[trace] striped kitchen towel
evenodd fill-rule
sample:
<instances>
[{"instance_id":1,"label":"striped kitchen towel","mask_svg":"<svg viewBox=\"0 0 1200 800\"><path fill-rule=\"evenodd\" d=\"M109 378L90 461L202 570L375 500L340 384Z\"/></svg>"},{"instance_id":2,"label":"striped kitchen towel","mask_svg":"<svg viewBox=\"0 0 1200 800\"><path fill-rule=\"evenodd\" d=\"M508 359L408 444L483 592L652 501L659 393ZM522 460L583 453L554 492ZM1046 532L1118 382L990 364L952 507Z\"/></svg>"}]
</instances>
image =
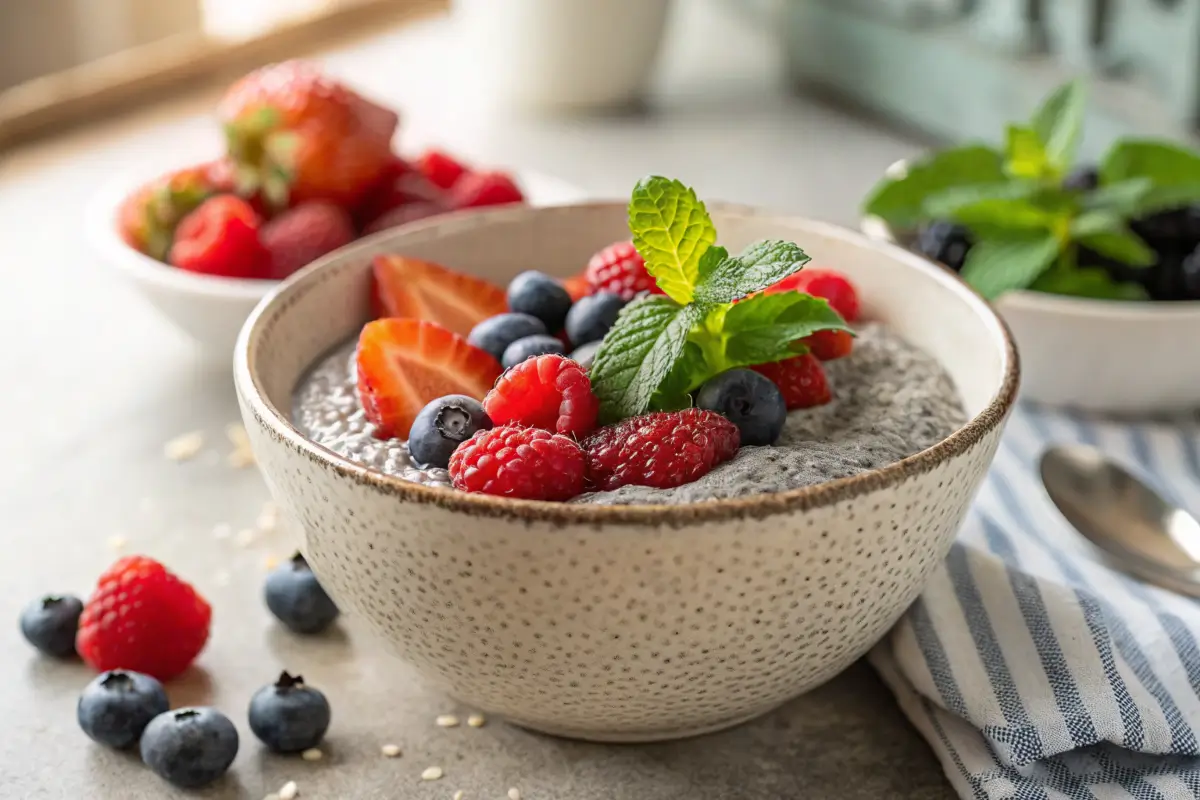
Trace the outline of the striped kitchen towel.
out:
<instances>
[{"instance_id":1,"label":"striped kitchen towel","mask_svg":"<svg viewBox=\"0 0 1200 800\"><path fill-rule=\"evenodd\" d=\"M870 660L897 697L900 707L931 745L960 797L976 800L1110 800L1193 800L1200 797L1200 602L1142 584L1100 564L1090 547L1059 514L1039 483L1037 462L1046 443L1072 441L1091 443L1151 480L1166 496L1200 514L1200 432L1194 422L1118 424L1064 413L1020 408L1009 423L1000 452L951 553L901 622L871 653Z\"/></svg>"}]
</instances>

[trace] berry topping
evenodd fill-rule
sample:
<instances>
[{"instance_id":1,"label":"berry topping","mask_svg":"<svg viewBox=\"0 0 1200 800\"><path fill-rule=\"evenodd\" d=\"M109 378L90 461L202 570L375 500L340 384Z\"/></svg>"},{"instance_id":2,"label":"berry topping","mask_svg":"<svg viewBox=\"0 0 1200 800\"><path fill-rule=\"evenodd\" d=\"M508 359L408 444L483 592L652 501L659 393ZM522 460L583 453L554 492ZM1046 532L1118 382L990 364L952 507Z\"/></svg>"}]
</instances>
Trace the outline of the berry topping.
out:
<instances>
[{"instance_id":1,"label":"berry topping","mask_svg":"<svg viewBox=\"0 0 1200 800\"><path fill-rule=\"evenodd\" d=\"M381 438L408 438L413 421L426 404L439 397L454 394L461 394L480 399L486 394L502 371L500 364L486 352L469 344L464 338L434 323L410 318L378 319L364 326L359 338L356 354L357 390L367 419L376 426L376 435Z\"/></svg>"},{"instance_id":2,"label":"berry topping","mask_svg":"<svg viewBox=\"0 0 1200 800\"><path fill-rule=\"evenodd\" d=\"M526 360L506 371L483 400L483 408L497 425L516 424L564 434L585 435L595 427L600 404L592 391L590 382L583 368L575 362L561 355L547 354Z\"/></svg>"},{"instance_id":3,"label":"berry topping","mask_svg":"<svg viewBox=\"0 0 1200 800\"><path fill-rule=\"evenodd\" d=\"M296 553L293 557L278 567L268 575L264 590L266 605L273 615L288 629L298 634L316 634L328 628L340 614L338 608L321 586L302 554Z\"/></svg>"},{"instance_id":4,"label":"berry topping","mask_svg":"<svg viewBox=\"0 0 1200 800\"><path fill-rule=\"evenodd\" d=\"M117 561L100 578L96 589L84 608L77 638L77 648L84 661L98 671L121 669L142 672L164 682L178 675L191 664L207 642L211 617L211 607L193 588L168 571L160 563L143 556L128 556Z\"/></svg>"},{"instance_id":5,"label":"berry topping","mask_svg":"<svg viewBox=\"0 0 1200 800\"><path fill-rule=\"evenodd\" d=\"M831 329L819 331L801 340L809 349L812 354L822 361L836 360L852 353L854 338L848 331Z\"/></svg>"},{"instance_id":6,"label":"berry topping","mask_svg":"<svg viewBox=\"0 0 1200 800\"><path fill-rule=\"evenodd\" d=\"M768 294L784 290L778 287L787 283L786 289L791 289L825 299L833 309L847 322L853 322L858 319L860 311L860 302L854 286L844 275L829 269L804 269L767 290Z\"/></svg>"},{"instance_id":7,"label":"berry topping","mask_svg":"<svg viewBox=\"0 0 1200 800\"><path fill-rule=\"evenodd\" d=\"M283 279L324 255L353 241L357 237L354 225L346 211L335 205L323 202L312 202L284 211L264 225L260 233L260 239L269 256L270 278Z\"/></svg>"},{"instance_id":8,"label":"berry topping","mask_svg":"<svg viewBox=\"0 0 1200 800\"><path fill-rule=\"evenodd\" d=\"M236 727L224 714L212 708L204 707L193 707L168 711L155 717L146 728L141 739L140 751L143 762L161 778L178 787L189 789L201 788L215 782L227 772L238 752L239 738Z\"/></svg>"},{"instance_id":9,"label":"berry topping","mask_svg":"<svg viewBox=\"0 0 1200 800\"><path fill-rule=\"evenodd\" d=\"M456 450L450 460L449 471L454 487L463 491L525 499L560 501L569 500L582 492L584 484L584 455L578 444L569 437L533 428L507 426L479 432Z\"/></svg>"},{"instance_id":10,"label":"berry topping","mask_svg":"<svg viewBox=\"0 0 1200 800\"><path fill-rule=\"evenodd\" d=\"M420 173L432 184L444 190L450 190L455 184L468 170L458 161L444 152L434 149L428 149L416 160L416 166Z\"/></svg>"},{"instance_id":11,"label":"berry topping","mask_svg":"<svg viewBox=\"0 0 1200 800\"><path fill-rule=\"evenodd\" d=\"M565 352L566 347L560 338L544 335L535 335L522 338L514 342L506 348L501 361L504 368L511 368L531 358L546 354L561 354Z\"/></svg>"},{"instance_id":12,"label":"berry topping","mask_svg":"<svg viewBox=\"0 0 1200 800\"><path fill-rule=\"evenodd\" d=\"M527 271L519 274L510 282L507 292L507 303L511 311L530 315L539 319L544 323L548 332L558 332L562 327L568 312L572 306L572 301L568 292L557 280L543 273L535 271Z\"/></svg>"},{"instance_id":13,"label":"berry topping","mask_svg":"<svg viewBox=\"0 0 1200 800\"><path fill-rule=\"evenodd\" d=\"M283 753L301 752L317 746L323 738L331 721L330 705L323 693L305 684L302 676L292 676L285 671L275 683L263 687L254 694L249 705L249 724L254 734L272 751Z\"/></svg>"},{"instance_id":14,"label":"berry topping","mask_svg":"<svg viewBox=\"0 0 1200 800\"><path fill-rule=\"evenodd\" d=\"M938 221L923 226L919 229L914 246L916 252L955 271L960 271L975 240L965 226L946 221Z\"/></svg>"},{"instance_id":15,"label":"berry topping","mask_svg":"<svg viewBox=\"0 0 1200 800\"><path fill-rule=\"evenodd\" d=\"M567 291L573 302L577 302L582 298L590 294L591 290L586 274L582 273L563 280L562 284Z\"/></svg>"},{"instance_id":16,"label":"berry topping","mask_svg":"<svg viewBox=\"0 0 1200 800\"><path fill-rule=\"evenodd\" d=\"M520 189L508 174L494 172L470 172L460 177L455 183L451 192L451 202L454 207L459 209L491 206L523 202L525 198Z\"/></svg>"},{"instance_id":17,"label":"berry topping","mask_svg":"<svg viewBox=\"0 0 1200 800\"><path fill-rule=\"evenodd\" d=\"M713 411L698 408L675 412L659 412L631 418L596 431L583 444L586 453L589 485L597 490L611 490L630 485L648 486L663 489L679 486L696 480L735 455L740 443L739 430L733 423Z\"/></svg>"},{"instance_id":18,"label":"berry topping","mask_svg":"<svg viewBox=\"0 0 1200 800\"><path fill-rule=\"evenodd\" d=\"M404 225L444 213L446 209L437 203L425 201L419 201L393 208L374 218L363 230L364 236Z\"/></svg>"},{"instance_id":19,"label":"berry topping","mask_svg":"<svg viewBox=\"0 0 1200 800\"><path fill-rule=\"evenodd\" d=\"M500 362L507 347L517 340L528 337L548 334L545 324L538 318L523 313L505 313L483 320L472 329L468 337L468 342L494 356Z\"/></svg>"},{"instance_id":20,"label":"berry topping","mask_svg":"<svg viewBox=\"0 0 1200 800\"><path fill-rule=\"evenodd\" d=\"M409 435L408 446L413 459L425 467L447 468L450 457L459 444L473 436L476 431L493 427L493 423L478 400L461 395L452 395L432 401L417 415Z\"/></svg>"},{"instance_id":21,"label":"berry topping","mask_svg":"<svg viewBox=\"0 0 1200 800\"><path fill-rule=\"evenodd\" d=\"M168 262L183 270L208 275L233 278L264 279L270 275L270 259L260 240L258 215L246 201L232 195L218 195L206 200L179 223L169 253Z\"/></svg>"},{"instance_id":22,"label":"berry topping","mask_svg":"<svg viewBox=\"0 0 1200 800\"><path fill-rule=\"evenodd\" d=\"M442 212L450 208L446 194L399 156L393 155L377 177L375 181L353 210L353 216L359 227L368 228L383 215L398 208L420 203L429 203L438 207Z\"/></svg>"},{"instance_id":23,"label":"berry topping","mask_svg":"<svg viewBox=\"0 0 1200 800\"><path fill-rule=\"evenodd\" d=\"M626 301L632 300L639 292L662 293L655 280L646 269L644 260L635 248L631 241L622 241L613 244L594 254L589 261L585 273L592 293L604 291L616 294Z\"/></svg>"},{"instance_id":24,"label":"berry topping","mask_svg":"<svg viewBox=\"0 0 1200 800\"><path fill-rule=\"evenodd\" d=\"M754 366L752 369L768 378L780 389L788 410L804 409L824 405L832 400L832 394L823 368L819 360L813 354L805 354L781 361Z\"/></svg>"},{"instance_id":25,"label":"berry topping","mask_svg":"<svg viewBox=\"0 0 1200 800\"><path fill-rule=\"evenodd\" d=\"M78 598L68 595L44 597L27 606L22 612L19 620L21 632L29 643L44 654L60 658L64 658L75 655L75 641L83 604Z\"/></svg>"},{"instance_id":26,"label":"berry topping","mask_svg":"<svg viewBox=\"0 0 1200 800\"><path fill-rule=\"evenodd\" d=\"M169 709L169 701L162 684L153 677L137 672L118 670L103 673L91 681L84 689L77 702L77 721L84 733L96 742L111 747L121 749L135 745L151 720Z\"/></svg>"},{"instance_id":27,"label":"berry topping","mask_svg":"<svg viewBox=\"0 0 1200 800\"><path fill-rule=\"evenodd\" d=\"M696 395L696 407L717 412L738 426L741 446L763 446L775 444L782 432L787 414L785 401L779 389L766 377L750 370L738 368L726 371L712 378L700 387Z\"/></svg>"},{"instance_id":28,"label":"berry topping","mask_svg":"<svg viewBox=\"0 0 1200 800\"><path fill-rule=\"evenodd\" d=\"M373 261L374 289L373 300L378 317L406 317L433 322L460 336L467 336L475 325L487 318L505 312L507 308L504 291L487 281L454 271L433 263L399 256L379 256Z\"/></svg>"},{"instance_id":29,"label":"berry topping","mask_svg":"<svg viewBox=\"0 0 1200 800\"><path fill-rule=\"evenodd\" d=\"M612 327L620 311L626 303L621 296L611 292L603 291L580 299L569 311L566 318L565 328L570 341L577 346L600 340Z\"/></svg>"},{"instance_id":30,"label":"berry topping","mask_svg":"<svg viewBox=\"0 0 1200 800\"><path fill-rule=\"evenodd\" d=\"M588 370L594 361L595 355L601 345L601 341L594 341L576 348L569 357L580 365L583 369Z\"/></svg>"},{"instance_id":31,"label":"berry topping","mask_svg":"<svg viewBox=\"0 0 1200 800\"><path fill-rule=\"evenodd\" d=\"M118 214L118 229L125 242L136 249L160 261L165 261L177 226L183 218L219 189L218 185L219 173L214 162L176 171L163 176L141 187L122 202Z\"/></svg>"}]
</instances>

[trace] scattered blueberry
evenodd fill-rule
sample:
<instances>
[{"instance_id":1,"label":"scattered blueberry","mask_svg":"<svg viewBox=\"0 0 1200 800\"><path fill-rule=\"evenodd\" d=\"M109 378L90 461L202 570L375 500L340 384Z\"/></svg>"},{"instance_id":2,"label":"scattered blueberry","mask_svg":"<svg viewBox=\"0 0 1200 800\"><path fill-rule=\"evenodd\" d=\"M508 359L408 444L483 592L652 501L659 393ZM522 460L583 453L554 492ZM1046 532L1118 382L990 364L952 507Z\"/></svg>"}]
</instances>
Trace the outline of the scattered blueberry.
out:
<instances>
[{"instance_id":1,"label":"scattered blueberry","mask_svg":"<svg viewBox=\"0 0 1200 800\"><path fill-rule=\"evenodd\" d=\"M193 789L211 784L225 774L238 753L239 739L235 726L225 715L214 709L206 707L192 707L161 713L151 721L143 733L140 749L143 762L160 777L177 787Z\"/></svg>"},{"instance_id":2,"label":"scattered blueberry","mask_svg":"<svg viewBox=\"0 0 1200 800\"><path fill-rule=\"evenodd\" d=\"M1133 221L1130 225L1131 229L1157 251L1163 253L1165 249L1174 250L1189 250L1200 243L1200 205L1161 211Z\"/></svg>"},{"instance_id":3,"label":"scattered blueberry","mask_svg":"<svg viewBox=\"0 0 1200 800\"><path fill-rule=\"evenodd\" d=\"M746 369L732 369L718 375L706 382L698 391L696 397L696 407L718 412L735 424L741 432L741 446L763 446L773 444L781 435L787 414L786 403L780 391L772 381L759 373Z\"/></svg>"},{"instance_id":4,"label":"scattered blueberry","mask_svg":"<svg viewBox=\"0 0 1200 800\"><path fill-rule=\"evenodd\" d=\"M459 444L469 438L478 430L492 428L493 424L480 403L474 399L463 395L449 395L433 401L426 405L414 420L408 442L410 453L415 460L426 467L448 468L450 457Z\"/></svg>"},{"instance_id":5,"label":"scattered blueberry","mask_svg":"<svg viewBox=\"0 0 1200 800\"><path fill-rule=\"evenodd\" d=\"M590 368L594 360L595 356L601 345L601 341L594 341L579 347L572 352L569 357L586 370Z\"/></svg>"},{"instance_id":6,"label":"scattered blueberry","mask_svg":"<svg viewBox=\"0 0 1200 800\"><path fill-rule=\"evenodd\" d=\"M523 338L514 342L506 348L500 363L507 369L532 357L549 353L563 353L565 348L562 342L553 336L543 335L536 335Z\"/></svg>"},{"instance_id":7,"label":"scattered blueberry","mask_svg":"<svg viewBox=\"0 0 1200 800\"><path fill-rule=\"evenodd\" d=\"M503 358L504 351L511 344L519 339L530 336L547 334L548 330L541 320L528 314L516 313L505 313L483 320L472 329L468 337L468 342L490 353L499 361Z\"/></svg>"},{"instance_id":8,"label":"scattered blueberry","mask_svg":"<svg viewBox=\"0 0 1200 800\"><path fill-rule=\"evenodd\" d=\"M618 294L607 292L600 292L581 298L567 313L565 324L566 335L574 345L578 346L602 339L612 327L620 311L626 303Z\"/></svg>"},{"instance_id":9,"label":"scattered blueberry","mask_svg":"<svg viewBox=\"0 0 1200 800\"><path fill-rule=\"evenodd\" d=\"M317 633L328 627L339 616L338 608L321 586L303 556L298 553L289 560L281 565L268 576L265 588L265 597L268 608L286 627L295 632L305 634Z\"/></svg>"},{"instance_id":10,"label":"scattered blueberry","mask_svg":"<svg viewBox=\"0 0 1200 800\"><path fill-rule=\"evenodd\" d=\"M549 332L556 332L561 329L565 318L572 304L569 293L557 280L543 273L535 271L527 271L519 274L510 282L507 292L508 305L511 311L531 315L542 321Z\"/></svg>"},{"instance_id":11,"label":"scattered blueberry","mask_svg":"<svg viewBox=\"0 0 1200 800\"><path fill-rule=\"evenodd\" d=\"M80 696L77 706L77 720L84 733L98 743L115 748L127 748L137 743L147 725L156 717L169 709L169 701L162 684L154 677L131 671L115 670L103 673L87 685Z\"/></svg>"},{"instance_id":12,"label":"scattered blueberry","mask_svg":"<svg viewBox=\"0 0 1200 800\"><path fill-rule=\"evenodd\" d=\"M954 271L960 271L969 251L973 244L973 239L969 231L963 226L947 221L928 223L919 229L915 243L915 250L926 257L943 264Z\"/></svg>"},{"instance_id":13,"label":"scattered blueberry","mask_svg":"<svg viewBox=\"0 0 1200 800\"><path fill-rule=\"evenodd\" d=\"M55 657L64 658L75 654L75 640L79 619L83 609L83 603L75 596L64 595L60 596L47 596L27 606L20 615L20 628L25 638L39 651Z\"/></svg>"},{"instance_id":14,"label":"scattered blueberry","mask_svg":"<svg viewBox=\"0 0 1200 800\"><path fill-rule=\"evenodd\" d=\"M1099 188L1099 173L1095 165L1082 165L1077 167L1065 176L1062 182L1062 188L1069 191L1078 191L1089 192Z\"/></svg>"},{"instance_id":15,"label":"scattered blueberry","mask_svg":"<svg viewBox=\"0 0 1200 800\"><path fill-rule=\"evenodd\" d=\"M325 735L331 720L331 709L326 697L319 691L304 684L302 676L292 676L284 671L277 682L263 687L254 694L249 704L249 724L254 734L273 751L284 753L300 752L317 746Z\"/></svg>"}]
</instances>

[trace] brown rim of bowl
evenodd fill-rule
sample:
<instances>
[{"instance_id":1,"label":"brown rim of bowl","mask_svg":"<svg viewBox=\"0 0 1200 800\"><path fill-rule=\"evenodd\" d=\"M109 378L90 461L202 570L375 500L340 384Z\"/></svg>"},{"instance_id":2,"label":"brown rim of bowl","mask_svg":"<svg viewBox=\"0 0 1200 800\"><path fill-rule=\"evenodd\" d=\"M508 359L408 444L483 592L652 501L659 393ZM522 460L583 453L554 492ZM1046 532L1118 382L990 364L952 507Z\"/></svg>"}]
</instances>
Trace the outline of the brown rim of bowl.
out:
<instances>
[{"instance_id":1,"label":"brown rim of bowl","mask_svg":"<svg viewBox=\"0 0 1200 800\"><path fill-rule=\"evenodd\" d=\"M673 527L738 518L762 518L776 514L829 505L903 482L908 477L929 471L947 459L967 451L1003 422L1014 404L1019 384L1019 360L1010 331L991 305L953 273L899 246L875 240L849 229L824 222L804 220L822 235L874 248L947 281L989 318L1004 341L1006 364L1003 382L986 407L947 437L932 446L886 466L847 477L785 491L675 505L603 505L524 500L469 493L442 487L427 487L358 464L307 438L264 396L249 349L271 307L297 289L297 285L332 261L342 261L349 253L370 247L395 231L384 231L326 256L283 283L260 302L243 327L235 352L234 375L237 391L258 422L278 441L297 453L347 479L408 501L475 515L530 523L571 524L649 524ZM503 208L422 221L405 227L407 232L428 231L519 215L611 206L613 202L593 202L554 207L507 209ZM735 204L709 203L726 213L779 219L783 223L795 217Z\"/></svg>"}]
</instances>

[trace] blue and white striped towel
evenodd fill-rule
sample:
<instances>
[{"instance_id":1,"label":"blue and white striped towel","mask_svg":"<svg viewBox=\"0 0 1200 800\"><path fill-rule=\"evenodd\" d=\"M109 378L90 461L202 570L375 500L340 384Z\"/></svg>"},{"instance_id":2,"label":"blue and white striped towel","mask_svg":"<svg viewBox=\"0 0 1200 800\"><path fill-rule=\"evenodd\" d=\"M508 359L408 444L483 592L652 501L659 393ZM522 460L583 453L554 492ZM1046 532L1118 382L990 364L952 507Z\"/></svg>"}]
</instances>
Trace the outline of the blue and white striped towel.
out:
<instances>
[{"instance_id":1,"label":"blue and white striped towel","mask_svg":"<svg viewBox=\"0 0 1200 800\"><path fill-rule=\"evenodd\" d=\"M1040 485L1036 462L1048 442L1080 441L1092 444L1149 478L1170 498L1200 513L1200 433L1194 424L1121 424L1022 407L1010 422L999 454L955 546L922 595L889 636L871 652L870 660L895 694L902 709L934 749L958 794L973 800L1130 800L1194 800L1200 793L1200 603L1129 579L1099 563L1089 546L1059 514Z\"/></svg>"}]
</instances>

